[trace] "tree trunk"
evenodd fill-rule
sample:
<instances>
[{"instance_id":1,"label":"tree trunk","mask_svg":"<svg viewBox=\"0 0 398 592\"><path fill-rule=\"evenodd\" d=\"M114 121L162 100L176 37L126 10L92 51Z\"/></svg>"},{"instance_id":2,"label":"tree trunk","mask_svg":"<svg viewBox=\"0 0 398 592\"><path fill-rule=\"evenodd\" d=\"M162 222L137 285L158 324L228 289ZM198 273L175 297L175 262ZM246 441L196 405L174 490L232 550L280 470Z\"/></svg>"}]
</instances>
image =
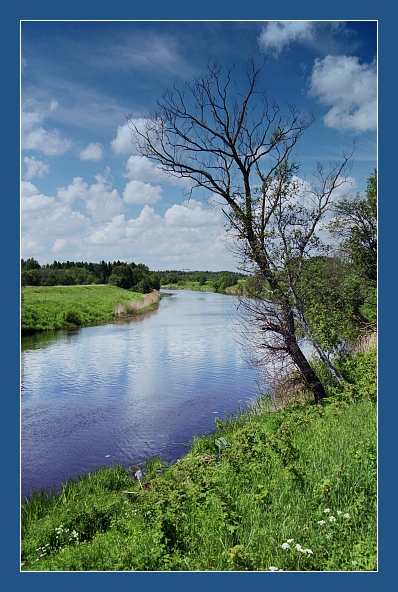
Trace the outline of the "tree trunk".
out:
<instances>
[{"instance_id":1,"label":"tree trunk","mask_svg":"<svg viewBox=\"0 0 398 592\"><path fill-rule=\"evenodd\" d=\"M287 345L288 352L301 374L307 385L313 394L314 396L315 403L319 403L322 399L326 397L326 394L323 386L316 374L310 365L297 343L295 336L290 336Z\"/></svg>"}]
</instances>

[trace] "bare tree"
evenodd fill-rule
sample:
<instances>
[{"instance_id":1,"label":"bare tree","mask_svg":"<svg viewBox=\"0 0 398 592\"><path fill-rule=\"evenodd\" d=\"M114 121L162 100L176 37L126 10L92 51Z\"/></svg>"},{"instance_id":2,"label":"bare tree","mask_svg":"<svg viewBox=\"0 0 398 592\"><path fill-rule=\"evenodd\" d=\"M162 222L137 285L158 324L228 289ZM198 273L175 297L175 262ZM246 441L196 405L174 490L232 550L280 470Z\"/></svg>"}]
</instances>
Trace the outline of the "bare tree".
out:
<instances>
[{"instance_id":1,"label":"bare tree","mask_svg":"<svg viewBox=\"0 0 398 592\"><path fill-rule=\"evenodd\" d=\"M312 337L296 287L302 268L302 260L313 252L319 244L316 232L330 202L333 191L343 182L349 158L345 156L326 172L318 165L318 186L314 189L297 178L298 166L290 163L294 147L313 121L312 117L304 117L295 106L288 106L288 115L284 116L276 104L269 102L266 93L258 89L263 67L257 68L251 59L245 70L246 79L245 90L233 82L234 67L224 70L219 65L209 65L207 73L181 85L176 84L164 93L154 114L139 119L129 116L133 145L141 155L153 160L170 175L189 178L193 188L202 188L220 198L243 266L250 269L260 280L260 285L247 301L248 311L254 302L253 320L262 331L264 349L289 357L301 374L317 403L326 396L324 388L298 343L298 329L304 330L323 360L331 368L338 379L342 378L332 366L326 355Z\"/></svg>"}]
</instances>

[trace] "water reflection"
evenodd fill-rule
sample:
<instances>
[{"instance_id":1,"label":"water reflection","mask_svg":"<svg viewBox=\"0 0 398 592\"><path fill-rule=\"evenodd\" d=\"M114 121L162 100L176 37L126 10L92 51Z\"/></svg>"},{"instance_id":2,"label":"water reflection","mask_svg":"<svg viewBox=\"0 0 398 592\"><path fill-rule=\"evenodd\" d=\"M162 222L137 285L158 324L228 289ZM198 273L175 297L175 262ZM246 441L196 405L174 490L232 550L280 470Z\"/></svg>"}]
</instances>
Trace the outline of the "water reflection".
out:
<instances>
[{"instance_id":1,"label":"water reflection","mask_svg":"<svg viewBox=\"0 0 398 592\"><path fill-rule=\"evenodd\" d=\"M160 455L171 462L186 452L194 434L199 435L214 428L214 415L223 417L226 411L235 412L256 394L254 371L248 367L233 334L234 298L218 294L176 291L161 301L157 314L147 315L136 322L118 323L23 339L22 366L23 395L22 404L22 495L28 495L33 489L56 486L69 477L84 473L97 467L118 462L124 466L143 461L151 455Z\"/></svg>"}]
</instances>

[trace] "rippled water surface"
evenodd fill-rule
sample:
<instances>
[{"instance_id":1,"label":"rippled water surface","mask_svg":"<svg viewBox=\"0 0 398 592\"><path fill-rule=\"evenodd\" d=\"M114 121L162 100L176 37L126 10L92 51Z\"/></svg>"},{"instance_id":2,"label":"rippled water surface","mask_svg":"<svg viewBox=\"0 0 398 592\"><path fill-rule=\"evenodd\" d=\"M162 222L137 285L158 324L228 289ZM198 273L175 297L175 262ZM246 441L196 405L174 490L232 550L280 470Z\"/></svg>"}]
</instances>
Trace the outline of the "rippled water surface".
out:
<instances>
[{"instance_id":1,"label":"rippled water surface","mask_svg":"<svg viewBox=\"0 0 398 592\"><path fill-rule=\"evenodd\" d=\"M170 462L186 453L194 435L200 435L214 428L214 417L225 417L226 410L234 414L257 394L254 370L247 365L235 335L234 298L219 294L183 291L173 291L163 297L158 310L134 321L80 329L72 332L57 332L22 339L21 468L21 492L23 497L42 487L47 490L57 487L69 477L81 475L100 466L118 463L125 467L142 462L150 456L158 455Z\"/></svg>"}]
</instances>

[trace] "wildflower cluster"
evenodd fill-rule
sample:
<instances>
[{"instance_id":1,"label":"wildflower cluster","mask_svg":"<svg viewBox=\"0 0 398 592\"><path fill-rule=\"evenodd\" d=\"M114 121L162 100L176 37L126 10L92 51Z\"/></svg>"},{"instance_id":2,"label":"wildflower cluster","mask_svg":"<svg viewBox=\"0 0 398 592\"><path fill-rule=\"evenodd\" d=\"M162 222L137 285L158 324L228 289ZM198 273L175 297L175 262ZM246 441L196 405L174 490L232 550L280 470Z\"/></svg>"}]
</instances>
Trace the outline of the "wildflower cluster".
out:
<instances>
[{"instance_id":1,"label":"wildflower cluster","mask_svg":"<svg viewBox=\"0 0 398 592\"><path fill-rule=\"evenodd\" d=\"M36 552L40 553L39 554L39 556L36 560L37 562L41 558L48 554L50 551L50 544L48 543L44 546L36 548Z\"/></svg>"},{"instance_id":2,"label":"wildflower cluster","mask_svg":"<svg viewBox=\"0 0 398 592\"><path fill-rule=\"evenodd\" d=\"M332 514L329 513L331 512L330 508L325 508L324 513L328 515L327 519L322 519L317 522L320 526L326 525L329 523L331 524L336 523L336 524L337 525L332 528L336 528L341 531L342 527L344 531L344 527L341 525L342 524L337 522L337 518ZM340 510L339 509L336 513L338 517L342 517L346 520L350 518L350 514L348 513L344 513ZM329 540L333 538L331 532L327 532L325 536Z\"/></svg>"},{"instance_id":3,"label":"wildflower cluster","mask_svg":"<svg viewBox=\"0 0 398 592\"><path fill-rule=\"evenodd\" d=\"M302 548L301 544L296 543L294 546L297 551L304 554L312 555L313 553L312 549L306 548ZM293 544L294 540L295 539L287 539L281 546L283 550L291 549L291 545Z\"/></svg>"},{"instance_id":4,"label":"wildflower cluster","mask_svg":"<svg viewBox=\"0 0 398 592\"><path fill-rule=\"evenodd\" d=\"M55 547L59 547L66 543L75 543L79 541L79 533L75 530L70 531L67 527L66 529L62 524L55 529L56 536L55 539Z\"/></svg>"},{"instance_id":5,"label":"wildflower cluster","mask_svg":"<svg viewBox=\"0 0 398 592\"><path fill-rule=\"evenodd\" d=\"M343 513L342 511L338 510L337 511L337 515L339 516L343 515L343 518L347 518L346 519L350 518L350 514L348 513ZM332 523L335 522L336 522L336 517L332 515L331 514L328 518L328 521ZM322 525L326 524L326 520L320 520L319 519L318 524ZM328 514L331 512L330 508L326 508L324 511L324 513Z\"/></svg>"}]
</instances>

